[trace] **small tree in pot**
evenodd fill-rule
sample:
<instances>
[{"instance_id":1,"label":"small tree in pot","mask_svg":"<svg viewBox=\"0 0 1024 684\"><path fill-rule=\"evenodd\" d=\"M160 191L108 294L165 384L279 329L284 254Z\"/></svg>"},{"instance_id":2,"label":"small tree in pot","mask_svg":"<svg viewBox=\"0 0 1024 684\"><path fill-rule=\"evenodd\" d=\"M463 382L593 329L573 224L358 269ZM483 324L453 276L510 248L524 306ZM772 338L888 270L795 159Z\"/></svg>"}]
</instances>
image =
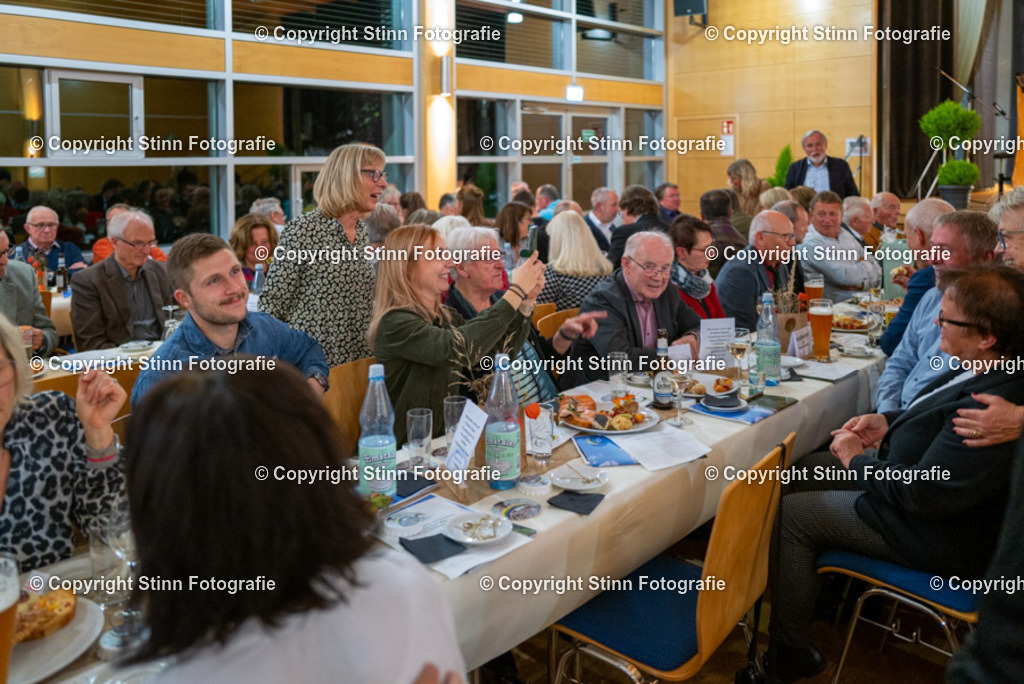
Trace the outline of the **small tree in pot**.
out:
<instances>
[{"instance_id":1,"label":"small tree in pot","mask_svg":"<svg viewBox=\"0 0 1024 684\"><path fill-rule=\"evenodd\" d=\"M938 171L938 178L940 197L958 209L967 209L969 202L970 194L980 175L979 167L972 162L961 160L951 160L942 165Z\"/></svg>"},{"instance_id":2,"label":"small tree in pot","mask_svg":"<svg viewBox=\"0 0 1024 684\"><path fill-rule=\"evenodd\" d=\"M980 175L978 167L973 163L962 160L946 161L948 150L959 149L963 142L972 140L980 128L981 120L978 114L951 100L947 100L927 112L919 121L920 128L928 137L932 149L941 149L944 162L938 173L938 180L940 196L958 208L967 208L970 192Z\"/></svg>"}]
</instances>

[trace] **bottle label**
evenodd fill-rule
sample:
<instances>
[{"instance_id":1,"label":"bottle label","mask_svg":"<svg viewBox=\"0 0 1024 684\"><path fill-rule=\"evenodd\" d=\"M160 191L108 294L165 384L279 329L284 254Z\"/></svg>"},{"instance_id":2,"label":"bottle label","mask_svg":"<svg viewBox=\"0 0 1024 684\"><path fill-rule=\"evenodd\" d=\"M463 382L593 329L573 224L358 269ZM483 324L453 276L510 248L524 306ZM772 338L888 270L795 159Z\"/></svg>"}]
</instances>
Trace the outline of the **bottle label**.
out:
<instances>
[{"instance_id":1,"label":"bottle label","mask_svg":"<svg viewBox=\"0 0 1024 684\"><path fill-rule=\"evenodd\" d=\"M757 351L757 367L762 377L767 385L774 386L778 384L781 374L781 349L778 343L767 342L769 343L759 343L756 345Z\"/></svg>"},{"instance_id":2,"label":"bottle label","mask_svg":"<svg viewBox=\"0 0 1024 684\"><path fill-rule=\"evenodd\" d=\"M510 480L517 479L520 475L521 447L520 442L521 436L519 430L495 430L487 429L485 433L485 452L486 464L489 469L497 471L499 480Z\"/></svg>"},{"instance_id":3,"label":"bottle label","mask_svg":"<svg viewBox=\"0 0 1024 684\"><path fill-rule=\"evenodd\" d=\"M674 386L672 378L672 373L669 371L662 371L655 376L653 383L654 402L660 406L672 406L674 397Z\"/></svg>"},{"instance_id":4,"label":"bottle label","mask_svg":"<svg viewBox=\"0 0 1024 684\"><path fill-rule=\"evenodd\" d=\"M396 475L396 453L395 444L393 443L378 447L359 446L359 473L360 489L363 494L370 494L377 493L394 496L397 488Z\"/></svg>"}]
</instances>

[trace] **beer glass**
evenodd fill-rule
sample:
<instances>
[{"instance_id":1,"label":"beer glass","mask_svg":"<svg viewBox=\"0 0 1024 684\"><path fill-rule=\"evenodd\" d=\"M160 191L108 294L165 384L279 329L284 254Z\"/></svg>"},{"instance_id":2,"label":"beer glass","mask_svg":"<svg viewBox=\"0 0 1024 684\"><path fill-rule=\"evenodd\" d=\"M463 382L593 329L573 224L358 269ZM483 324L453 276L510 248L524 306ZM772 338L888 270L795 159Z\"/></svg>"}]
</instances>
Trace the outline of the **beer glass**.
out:
<instances>
[{"instance_id":1,"label":"beer glass","mask_svg":"<svg viewBox=\"0 0 1024 684\"><path fill-rule=\"evenodd\" d=\"M0 612L0 656L0 681L8 682L8 671L12 645L12 640L20 592L19 566L15 556L4 553L0 555Z\"/></svg>"},{"instance_id":2,"label":"beer glass","mask_svg":"<svg viewBox=\"0 0 1024 684\"><path fill-rule=\"evenodd\" d=\"M819 274L810 274L805 277L804 287L808 300L821 299L824 294L824 276Z\"/></svg>"},{"instance_id":3,"label":"beer glass","mask_svg":"<svg viewBox=\"0 0 1024 684\"><path fill-rule=\"evenodd\" d=\"M826 299L811 299L808 314L812 331L813 343L813 356L816 361L830 363L830 341L833 313L833 301Z\"/></svg>"}]
</instances>

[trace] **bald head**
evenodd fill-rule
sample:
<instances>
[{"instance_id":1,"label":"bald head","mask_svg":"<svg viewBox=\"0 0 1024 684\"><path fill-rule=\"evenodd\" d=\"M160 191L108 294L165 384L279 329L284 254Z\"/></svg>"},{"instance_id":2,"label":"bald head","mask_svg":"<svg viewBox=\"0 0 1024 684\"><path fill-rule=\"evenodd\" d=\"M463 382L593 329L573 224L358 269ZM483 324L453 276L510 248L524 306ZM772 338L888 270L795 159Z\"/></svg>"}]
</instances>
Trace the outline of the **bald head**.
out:
<instances>
[{"instance_id":1,"label":"bald head","mask_svg":"<svg viewBox=\"0 0 1024 684\"><path fill-rule=\"evenodd\" d=\"M25 229L35 246L42 251L48 252L55 240L59 224L59 219L56 211L44 206L36 206L29 210L26 218Z\"/></svg>"},{"instance_id":2,"label":"bald head","mask_svg":"<svg viewBox=\"0 0 1024 684\"><path fill-rule=\"evenodd\" d=\"M773 266L779 263L787 255L791 253L795 244L795 231L792 221L785 215L777 211L768 210L762 212L755 216L751 223L750 230L750 243L760 254L764 263Z\"/></svg>"}]
</instances>

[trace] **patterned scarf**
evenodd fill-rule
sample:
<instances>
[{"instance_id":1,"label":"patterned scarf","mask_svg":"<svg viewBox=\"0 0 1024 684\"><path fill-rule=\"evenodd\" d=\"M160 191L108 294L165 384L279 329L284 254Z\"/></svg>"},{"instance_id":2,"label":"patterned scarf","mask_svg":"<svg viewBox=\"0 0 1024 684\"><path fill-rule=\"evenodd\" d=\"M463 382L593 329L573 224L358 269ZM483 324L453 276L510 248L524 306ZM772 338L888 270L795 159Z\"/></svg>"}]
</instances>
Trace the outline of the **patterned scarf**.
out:
<instances>
[{"instance_id":1,"label":"patterned scarf","mask_svg":"<svg viewBox=\"0 0 1024 684\"><path fill-rule=\"evenodd\" d=\"M672 282L688 295L698 300L702 300L710 294L711 288L712 280L707 269L703 269L697 275L693 274L676 262L673 269L671 278Z\"/></svg>"}]
</instances>

